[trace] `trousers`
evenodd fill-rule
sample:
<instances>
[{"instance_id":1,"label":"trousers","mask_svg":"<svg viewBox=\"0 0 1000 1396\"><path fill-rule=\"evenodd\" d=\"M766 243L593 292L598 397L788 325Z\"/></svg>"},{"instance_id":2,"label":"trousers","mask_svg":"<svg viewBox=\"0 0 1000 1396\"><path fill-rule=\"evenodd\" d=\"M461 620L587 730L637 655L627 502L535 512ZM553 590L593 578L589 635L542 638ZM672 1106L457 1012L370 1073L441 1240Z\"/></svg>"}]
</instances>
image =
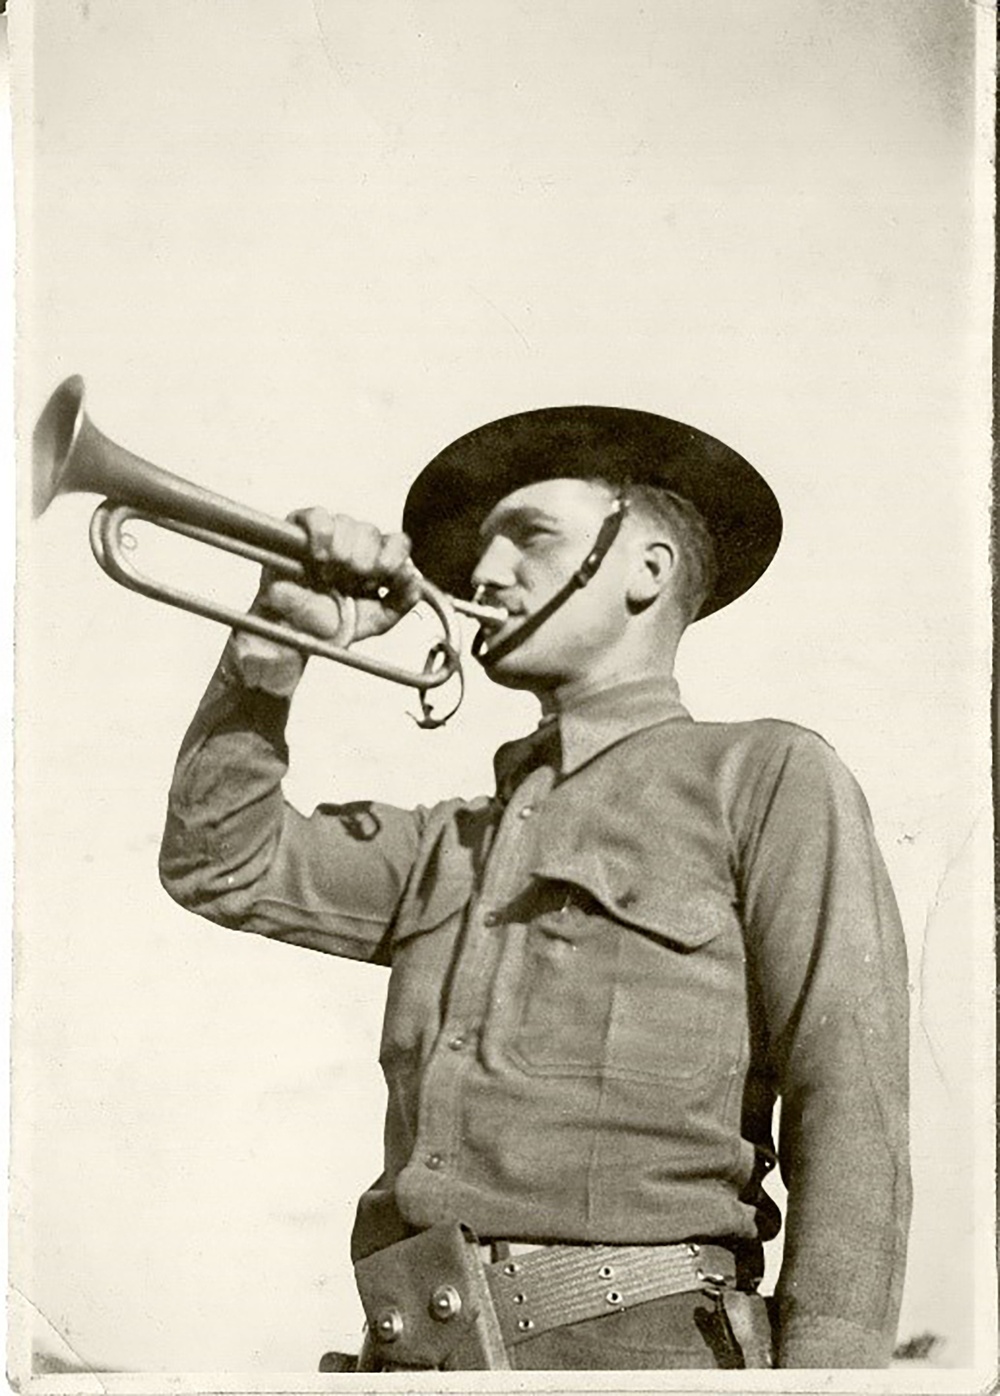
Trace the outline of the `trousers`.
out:
<instances>
[{"instance_id":1,"label":"trousers","mask_svg":"<svg viewBox=\"0 0 1000 1396\"><path fill-rule=\"evenodd\" d=\"M722 1308L708 1295L688 1293L650 1301L627 1310L550 1330L516 1346L510 1353L511 1366L519 1370L674 1370L742 1368L745 1363Z\"/></svg>"}]
</instances>

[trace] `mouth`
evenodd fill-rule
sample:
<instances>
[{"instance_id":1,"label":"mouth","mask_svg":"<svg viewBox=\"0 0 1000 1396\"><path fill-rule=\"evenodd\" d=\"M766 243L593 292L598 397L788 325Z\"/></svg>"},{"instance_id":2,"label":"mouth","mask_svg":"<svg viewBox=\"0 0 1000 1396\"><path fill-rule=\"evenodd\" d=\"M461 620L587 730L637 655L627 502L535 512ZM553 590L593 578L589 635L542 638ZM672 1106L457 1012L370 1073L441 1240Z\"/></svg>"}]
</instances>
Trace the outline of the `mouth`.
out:
<instances>
[{"instance_id":1,"label":"mouth","mask_svg":"<svg viewBox=\"0 0 1000 1396\"><path fill-rule=\"evenodd\" d=\"M483 658L487 657L492 643L500 640L511 625L515 627L524 620L524 612L519 610L510 610L500 607L483 607L476 607L482 613L477 617L480 623L473 647L473 653L476 657Z\"/></svg>"},{"instance_id":2,"label":"mouth","mask_svg":"<svg viewBox=\"0 0 1000 1396\"><path fill-rule=\"evenodd\" d=\"M510 622L518 619L517 613L511 612L504 612L502 616L480 617L479 635L488 641L503 632Z\"/></svg>"}]
</instances>

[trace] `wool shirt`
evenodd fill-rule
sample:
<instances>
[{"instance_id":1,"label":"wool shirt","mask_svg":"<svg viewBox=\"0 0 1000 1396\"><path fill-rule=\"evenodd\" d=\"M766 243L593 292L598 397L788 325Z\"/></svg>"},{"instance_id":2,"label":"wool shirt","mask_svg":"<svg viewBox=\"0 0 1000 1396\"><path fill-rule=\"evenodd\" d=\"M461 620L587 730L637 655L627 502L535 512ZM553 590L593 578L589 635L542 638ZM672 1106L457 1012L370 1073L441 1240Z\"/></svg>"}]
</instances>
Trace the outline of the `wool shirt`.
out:
<instances>
[{"instance_id":1,"label":"wool shirt","mask_svg":"<svg viewBox=\"0 0 1000 1396\"><path fill-rule=\"evenodd\" d=\"M224 925L390 969L380 1059L388 1089L384 1170L360 1200L352 1245L355 1259L441 1221L461 1220L483 1237L542 1242L645 1244L717 1239L737 1248L746 1278L761 1274L760 1248L781 1223L762 1181L777 1160L788 1192L784 1256L777 1288L778 1366L881 1367L891 1355L902 1284L910 1201L907 1149L907 971L899 917L862 791L832 749L816 734L786 722L696 723L670 680L645 676L582 695L534 734L497 751L497 794L407 810L380 803L325 804L305 818L283 799L288 701L245 686L224 658L185 738L172 785L160 866L164 887L184 906ZM781 1099L778 1150L771 1122Z\"/></svg>"}]
</instances>

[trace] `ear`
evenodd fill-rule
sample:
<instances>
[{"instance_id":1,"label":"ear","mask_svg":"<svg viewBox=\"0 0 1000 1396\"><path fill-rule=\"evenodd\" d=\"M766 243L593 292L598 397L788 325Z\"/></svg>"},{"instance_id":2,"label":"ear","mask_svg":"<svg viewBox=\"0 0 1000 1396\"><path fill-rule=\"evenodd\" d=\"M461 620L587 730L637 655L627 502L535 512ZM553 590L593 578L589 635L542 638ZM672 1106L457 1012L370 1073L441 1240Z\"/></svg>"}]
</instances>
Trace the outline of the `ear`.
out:
<instances>
[{"instance_id":1,"label":"ear","mask_svg":"<svg viewBox=\"0 0 1000 1396\"><path fill-rule=\"evenodd\" d=\"M636 610L643 609L656 600L670 586L677 563L676 549L668 540L646 541L637 549L626 594L630 606Z\"/></svg>"}]
</instances>

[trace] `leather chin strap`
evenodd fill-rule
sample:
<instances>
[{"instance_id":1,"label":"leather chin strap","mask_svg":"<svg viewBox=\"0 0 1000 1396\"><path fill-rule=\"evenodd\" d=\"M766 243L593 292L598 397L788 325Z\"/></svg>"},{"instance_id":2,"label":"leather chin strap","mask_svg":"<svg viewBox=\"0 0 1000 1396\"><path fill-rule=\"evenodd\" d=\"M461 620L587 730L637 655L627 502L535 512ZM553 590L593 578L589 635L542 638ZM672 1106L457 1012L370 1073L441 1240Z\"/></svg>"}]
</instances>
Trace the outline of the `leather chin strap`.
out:
<instances>
[{"instance_id":1,"label":"leather chin strap","mask_svg":"<svg viewBox=\"0 0 1000 1396\"><path fill-rule=\"evenodd\" d=\"M577 591L587 585L596 573L617 537L629 507L627 498L620 493L616 498L612 510L603 521L591 551L565 584L537 611L495 647L489 649L482 631L478 633L472 647L472 654L487 670L519 646L532 635Z\"/></svg>"}]
</instances>

